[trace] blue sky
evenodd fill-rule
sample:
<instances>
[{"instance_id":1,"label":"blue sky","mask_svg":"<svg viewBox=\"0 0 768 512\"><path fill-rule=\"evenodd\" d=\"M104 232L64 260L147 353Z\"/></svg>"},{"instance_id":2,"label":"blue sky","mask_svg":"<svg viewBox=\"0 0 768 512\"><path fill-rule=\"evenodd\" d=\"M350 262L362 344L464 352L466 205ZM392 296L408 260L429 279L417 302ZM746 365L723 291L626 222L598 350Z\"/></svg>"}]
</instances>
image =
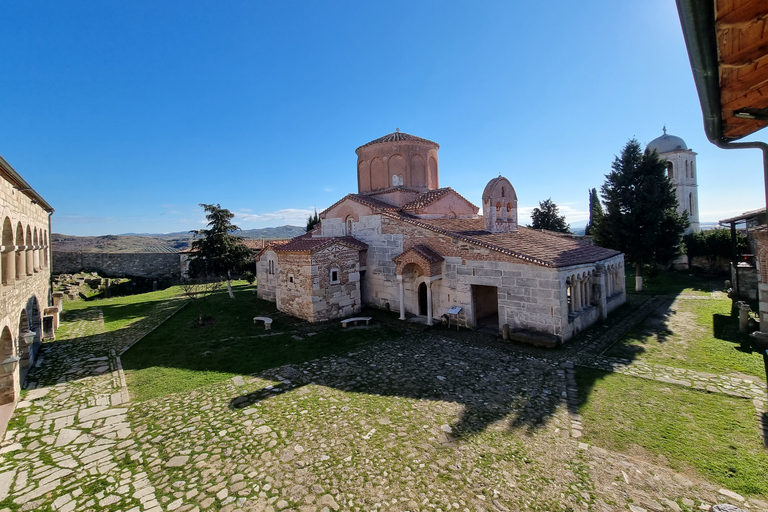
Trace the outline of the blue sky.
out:
<instances>
[{"instance_id":1,"label":"blue sky","mask_svg":"<svg viewBox=\"0 0 768 512\"><path fill-rule=\"evenodd\" d=\"M0 0L3 29L0 33L0 106L0 153L55 209L53 231L75 235L176 232L200 228L205 222L199 203L218 203L236 213L236 223L243 229L303 223L315 207L320 211L357 187L355 147L399 129L440 143L440 186L451 186L477 205L486 182L501 173L514 184L523 213L550 196L574 226L587 220L588 189L601 186L614 158L632 136L644 144L660 135L663 124L698 153L700 220L713 221L765 205L761 161L758 150L726 151L709 144L703 132L701 112L673 0L571 2L312 2L210 1L19 2Z\"/></svg>"}]
</instances>

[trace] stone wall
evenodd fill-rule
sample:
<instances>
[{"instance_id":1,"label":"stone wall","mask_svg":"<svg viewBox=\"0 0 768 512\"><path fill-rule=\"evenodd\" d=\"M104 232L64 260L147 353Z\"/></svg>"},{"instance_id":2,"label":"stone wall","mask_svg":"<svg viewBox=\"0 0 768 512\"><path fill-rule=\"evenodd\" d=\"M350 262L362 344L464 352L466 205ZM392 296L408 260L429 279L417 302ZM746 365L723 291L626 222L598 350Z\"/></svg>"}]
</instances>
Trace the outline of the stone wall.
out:
<instances>
[{"instance_id":1,"label":"stone wall","mask_svg":"<svg viewBox=\"0 0 768 512\"><path fill-rule=\"evenodd\" d=\"M21 385L28 369L33 362L41 343L43 331L43 311L51 302L50 275L49 212L41 206L39 201L30 196L28 185L13 182L15 171L0 157L0 218L2 222L2 243L0 253L0 362L12 356L20 358L13 372L8 373L0 365L0 403L10 403L18 399ZM20 334L30 328L35 334L32 344L27 346Z\"/></svg>"},{"instance_id":2,"label":"stone wall","mask_svg":"<svg viewBox=\"0 0 768 512\"><path fill-rule=\"evenodd\" d=\"M281 254L279 271L277 275L276 304L279 310L294 316L312 322L314 317L313 300L313 277L311 257L310 253L289 253Z\"/></svg>"},{"instance_id":3,"label":"stone wall","mask_svg":"<svg viewBox=\"0 0 768 512\"><path fill-rule=\"evenodd\" d=\"M179 253L89 253L53 252L53 273L75 273L83 271L96 271L111 277L123 277L130 276L150 278L162 278L179 279L181 274L181 258Z\"/></svg>"},{"instance_id":4,"label":"stone wall","mask_svg":"<svg viewBox=\"0 0 768 512\"><path fill-rule=\"evenodd\" d=\"M256 262L257 284L257 296L261 299L276 302L276 292L278 281L278 275L279 269L277 264L278 260L277 255L273 250L266 250ZM272 270L274 271L270 273L270 261Z\"/></svg>"}]
</instances>

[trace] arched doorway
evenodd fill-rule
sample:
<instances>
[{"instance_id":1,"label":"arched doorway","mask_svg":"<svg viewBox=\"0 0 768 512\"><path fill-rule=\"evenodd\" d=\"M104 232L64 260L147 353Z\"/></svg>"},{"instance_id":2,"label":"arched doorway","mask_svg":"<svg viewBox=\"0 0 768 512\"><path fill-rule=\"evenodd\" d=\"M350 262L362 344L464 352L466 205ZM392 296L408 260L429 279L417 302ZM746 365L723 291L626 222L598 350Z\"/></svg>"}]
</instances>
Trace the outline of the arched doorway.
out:
<instances>
[{"instance_id":1,"label":"arched doorway","mask_svg":"<svg viewBox=\"0 0 768 512\"><path fill-rule=\"evenodd\" d=\"M10 373L6 372L2 365L0 365L0 405L14 402L16 398L18 385L17 384L18 380L16 376L19 369L16 369ZM9 328L5 327L0 335L0 361L4 361L14 355L14 342Z\"/></svg>"},{"instance_id":2,"label":"arched doorway","mask_svg":"<svg viewBox=\"0 0 768 512\"><path fill-rule=\"evenodd\" d=\"M20 362L19 360L20 377L20 381L22 380L28 369L30 364L30 351L29 346L23 341L23 335L29 330L29 325L28 316L26 310L22 310L20 314L17 334L16 338L19 342L18 342Z\"/></svg>"},{"instance_id":3,"label":"arched doorway","mask_svg":"<svg viewBox=\"0 0 768 512\"><path fill-rule=\"evenodd\" d=\"M424 316L428 315L428 304L427 287L426 283L422 282L418 287L418 313L420 316Z\"/></svg>"}]
</instances>

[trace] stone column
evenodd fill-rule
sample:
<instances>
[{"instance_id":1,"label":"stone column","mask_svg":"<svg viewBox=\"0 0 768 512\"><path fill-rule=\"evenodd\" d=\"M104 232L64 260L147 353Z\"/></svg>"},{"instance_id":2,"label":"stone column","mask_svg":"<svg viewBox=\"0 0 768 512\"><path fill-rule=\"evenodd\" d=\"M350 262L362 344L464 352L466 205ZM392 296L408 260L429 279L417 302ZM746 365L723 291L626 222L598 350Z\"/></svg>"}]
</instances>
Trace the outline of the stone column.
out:
<instances>
[{"instance_id":1,"label":"stone column","mask_svg":"<svg viewBox=\"0 0 768 512\"><path fill-rule=\"evenodd\" d=\"M60 309L56 306L51 306L53 307L48 307L44 309L44 316L50 316L54 319L52 321L53 323L53 328L54 330L58 329L60 320Z\"/></svg>"},{"instance_id":2,"label":"stone column","mask_svg":"<svg viewBox=\"0 0 768 512\"><path fill-rule=\"evenodd\" d=\"M427 325L433 325L433 316L432 295L432 291L431 289L432 285L432 281L430 277L426 282L427 286Z\"/></svg>"},{"instance_id":3,"label":"stone column","mask_svg":"<svg viewBox=\"0 0 768 512\"><path fill-rule=\"evenodd\" d=\"M25 260L23 251L24 245L20 246L16 246L15 261L15 279L18 280L23 278L25 274Z\"/></svg>"},{"instance_id":4,"label":"stone column","mask_svg":"<svg viewBox=\"0 0 768 512\"><path fill-rule=\"evenodd\" d=\"M572 296L574 304L574 311L581 311L581 280L577 279L573 285Z\"/></svg>"},{"instance_id":5,"label":"stone column","mask_svg":"<svg viewBox=\"0 0 768 512\"><path fill-rule=\"evenodd\" d=\"M33 275L34 259L33 253L34 251L33 246L27 244L25 253L26 265L26 274L29 276Z\"/></svg>"},{"instance_id":6,"label":"stone column","mask_svg":"<svg viewBox=\"0 0 768 512\"><path fill-rule=\"evenodd\" d=\"M397 275L397 279L399 284L399 291L400 311L400 315L399 320L405 320L404 295L404 290L403 275Z\"/></svg>"},{"instance_id":7,"label":"stone column","mask_svg":"<svg viewBox=\"0 0 768 512\"><path fill-rule=\"evenodd\" d=\"M749 329L748 326L750 316L749 313L751 310L750 306L745 302L740 301L736 303L739 308L739 332L743 333L747 333Z\"/></svg>"},{"instance_id":8,"label":"stone column","mask_svg":"<svg viewBox=\"0 0 768 512\"><path fill-rule=\"evenodd\" d=\"M3 274L1 278L4 286L13 286L15 279L15 257L14 253L15 247L11 245L2 247L2 253L0 257L2 257L2 270Z\"/></svg>"},{"instance_id":9,"label":"stone column","mask_svg":"<svg viewBox=\"0 0 768 512\"><path fill-rule=\"evenodd\" d=\"M606 296L607 278L604 266L602 265L597 265L594 276L596 280L595 301L597 305L599 313L599 317L602 321L607 319L607 305Z\"/></svg>"},{"instance_id":10,"label":"stone column","mask_svg":"<svg viewBox=\"0 0 768 512\"><path fill-rule=\"evenodd\" d=\"M570 301L568 306L569 310L569 313L574 313L575 311L574 305L575 301L575 288L573 280L570 280L568 285L568 289L570 293Z\"/></svg>"},{"instance_id":11,"label":"stone column","mask_svg":"<svg viewBox=\"0 0 768 512\"><path fill-rule=\"evenodd\" d=\"M47 340L55 340L54 319L52 315L44 315L43 318L43 338Z\"/></svg>"},{"instance_id":12,"label":"stone column","mask_svg":"<svg viewBox=\"0 0 768 512\"><path fill-rule=\"evenodd\" d=\"M590 276L587 280L586 288L587 296L587 304L588 306L592 304L592 277Z\"/></svg>"},{"instance_id":13,"label":"stone column","mask_svg":"<svg viewBox=\"0 0 768 512\"><path fill-rule=\"evenodd\" d=\"M63 301L64 293L62 292L53 292L52 294L53 306L58 308L59 311L63 311Z\"/></svg>"}]
</instances>

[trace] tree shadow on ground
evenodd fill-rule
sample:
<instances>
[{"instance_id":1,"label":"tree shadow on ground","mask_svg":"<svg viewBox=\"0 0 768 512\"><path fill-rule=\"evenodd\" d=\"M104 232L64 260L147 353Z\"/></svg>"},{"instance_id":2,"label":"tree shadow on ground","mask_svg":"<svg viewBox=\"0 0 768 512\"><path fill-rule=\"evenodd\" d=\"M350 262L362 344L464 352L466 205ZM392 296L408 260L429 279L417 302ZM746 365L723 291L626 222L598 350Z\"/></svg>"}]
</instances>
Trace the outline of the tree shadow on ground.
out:
<instances>
[{"instance_id":1,"label":"tree shadow on ground","mask_svg":"<svg viewBox=\"0 0 768 512\"><path fill-rule=\"evenodd\" d=\"M729 342L735 345L734 349L749 354L761 352L749 335L744 333L739 332L739 326L738 313L732 312L732 315L712 314L712 333L714 338Z\"/></svg>"},{"instance_id":2,"label":"tree shadow on ground","mask_svg":"<svg viewBox=\"0 0 768 512\"><path fill-rule=\"evenodd\" d=\"M402 397L417 400L451 402L461 405L463 410L451 428L455 436L473 435L483 431L491 424L504 420L507 428L536 429L544 425L563 401L564 381L557 373L557 364L532 358L521 358L512 353L487 347L472 346L460 341L444 339L429 333L409 332L342 357L328 358L298 366L286 365L260 373L260 377L277 380L282 383L233 398L230 402L231 408L244 408L267 399L279 392L311 383L353 393Z\"/></svg>"},{"instance_id":3,"label":"tree shadow on ground","mask_svg":"<svg viewBox=\"0 0 768 512\"><path fill-rule=\"evenodd\" d=\"M676 315L676 311L672 309L673 299L667 299L641 322L618 340L606 350L605 355L632 360L640 354L645 353L649 344L656 343L664 343L670 341L674 333L669 325Z\"/></svg>"}]
</instances>

